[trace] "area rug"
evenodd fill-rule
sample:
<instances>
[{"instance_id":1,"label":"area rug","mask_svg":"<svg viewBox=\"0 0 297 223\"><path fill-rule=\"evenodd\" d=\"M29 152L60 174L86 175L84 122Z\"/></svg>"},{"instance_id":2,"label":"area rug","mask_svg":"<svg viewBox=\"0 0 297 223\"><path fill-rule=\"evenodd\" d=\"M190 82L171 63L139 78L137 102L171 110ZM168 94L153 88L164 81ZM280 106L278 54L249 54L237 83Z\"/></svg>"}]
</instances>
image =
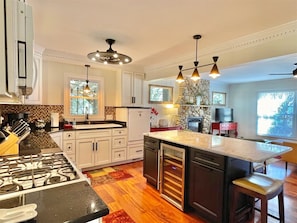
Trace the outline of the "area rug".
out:
<instances>
[{"instance_id":1,"label":"area rug","mask_svg":"<svg viewBox=\"0 0 297 223\"><path fill-rule=\"evenodd\" d=\"M84 172L91 181L91 185L94 186L100 185L108 183L112 183L117 181L127 179L133 176L124 170L108 167L109 168L104 168L97 170L90 171Z\"/></svg>"},{"instance_id":2,"label":"area rug","mask_svg":"<svg viewBox=\"0 0 297 223\"><path fill-rule=\"evenodd\" d=\"M110 214L103 217L102 222L103 223L135 223L135 221L133 221L129 215L122 209L121 210L111 213Z\"/></svg>"}]
</instances>

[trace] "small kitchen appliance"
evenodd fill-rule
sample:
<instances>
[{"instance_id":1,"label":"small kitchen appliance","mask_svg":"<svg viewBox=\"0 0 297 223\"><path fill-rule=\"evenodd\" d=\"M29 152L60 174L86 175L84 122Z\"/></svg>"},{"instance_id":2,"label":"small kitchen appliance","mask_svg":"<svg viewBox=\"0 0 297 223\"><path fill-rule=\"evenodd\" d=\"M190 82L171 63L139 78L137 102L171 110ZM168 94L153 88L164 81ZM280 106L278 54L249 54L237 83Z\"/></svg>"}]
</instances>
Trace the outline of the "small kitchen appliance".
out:
<instances>
[{"instance_id":1,"label":"small kitchen appliance","mask_svg":"<svg viewBox=\"0 0 297 223\"><path fill-rule=\"evenodd\" d=\"M59 113L51 113L51 127L55 128L58 127L59 127Z\"/></svg>"}]
</instances>

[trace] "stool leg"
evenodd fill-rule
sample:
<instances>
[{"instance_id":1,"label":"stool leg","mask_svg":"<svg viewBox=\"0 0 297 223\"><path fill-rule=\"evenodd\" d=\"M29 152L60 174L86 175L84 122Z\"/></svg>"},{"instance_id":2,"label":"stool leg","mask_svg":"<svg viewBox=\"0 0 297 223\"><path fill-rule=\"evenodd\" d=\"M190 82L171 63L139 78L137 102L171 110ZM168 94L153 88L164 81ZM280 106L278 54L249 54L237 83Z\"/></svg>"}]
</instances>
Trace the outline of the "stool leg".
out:
<instances>
[{"instance_id":1,"label":"stool leg","mask_svg":"<svg viewBox=\"0 0 297 223\"><path fill-rule=\"evenodd\" d=\"M268 212L267 207L268 204L267 201L268 203L267 199L261 199L261 223L267 223L267 210Z\"/></svg>"},{"instance_id":2,"label":"stool leg","mask_svg":"<svg viewBox=\"0 0 297 223\"><path fill-rule=\"evenodd\" d=\"M278 195L278 199L279 213L280 223L284 223L285 222L284 213L284 200L283 191Z\"/></svg>"},{"instance_id":3,"label":"stool leg","mask_svg":"<svg viewBox=\"0 0 297 223\"><path fill-rule=\"evenodd\" d=\"M230 217L229 221L230 223L234 223L236 222L235 218L236 220L236 209L237 203L239 192L237 190L236 185L235 187L233 184L231 192L232 190L232 196L230 200L231 200L231 205L229 219Z\"/></svg>"}]
</instances>

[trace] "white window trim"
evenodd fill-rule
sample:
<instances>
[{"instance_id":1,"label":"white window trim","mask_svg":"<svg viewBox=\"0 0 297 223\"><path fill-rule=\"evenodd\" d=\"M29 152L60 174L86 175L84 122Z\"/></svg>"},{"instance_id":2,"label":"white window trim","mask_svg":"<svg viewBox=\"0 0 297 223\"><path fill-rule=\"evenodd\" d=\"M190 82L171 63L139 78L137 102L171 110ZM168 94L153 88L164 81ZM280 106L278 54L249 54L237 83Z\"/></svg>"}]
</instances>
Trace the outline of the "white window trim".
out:
<instances>
[{"instance_id":1,"label":"white window trim","mask_svg":"<svg viewBox=\"0 0 297 223\"><path fill-rule=\"evenodd\" d=\"M73 79L81 80L85 81L86 79L85 75L79 74L73 74L65 73L64 76L64 118L68 121L73 121L74 119L77 121L85 121L85 116L83 115L71 115L69 111L70 103L70 80ZM97 115L89 115L89 120L104 120L105 118L105 96L104 83L104 79L105 78L92 75L88 75L89 82L90 81L100 82L100 88L98 92L98 106L99 110Z\"/></svg>"}]
</instances>

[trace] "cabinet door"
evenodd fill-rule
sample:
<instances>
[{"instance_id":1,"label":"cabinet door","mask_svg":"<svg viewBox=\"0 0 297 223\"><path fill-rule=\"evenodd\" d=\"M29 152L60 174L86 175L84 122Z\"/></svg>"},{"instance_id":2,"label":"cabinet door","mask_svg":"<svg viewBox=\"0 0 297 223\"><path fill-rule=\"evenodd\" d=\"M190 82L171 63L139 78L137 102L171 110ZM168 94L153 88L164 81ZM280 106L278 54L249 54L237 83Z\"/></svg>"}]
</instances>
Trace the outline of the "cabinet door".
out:
<instances>
[{"instance_id":1,"label":"cabinet door","mask_svg":"<svg viewBox=\"0 0 297 223\"><path fill-rule=\"evenodd\" d=\"M127 105L125 106L132 105L142 105L143 103L143 85L144 75L141 73L136 73L124 71L122 75L122 105Z\"/></svg>"},{"instance_id":2,"label":"cabinet door","mask_svg":"<svg viewBox=\"0 0 297 223\"><path fill-rule=\"evenodd\" d=\"M143 103L143 85L144 75L141 73L134 73L133 80L133 90L134 104L137 105L142 105Z\"/></svg>"},{"instance_id":3,"label":"cabinet door","mask_svg":"<svg viewBox=\"0 0 297 223\"><path fill-rule=\"evenodd\" d=\"M132 72L128 72L124 71L122 75L122 105L130 105L132 104L133 88L133 74Z\"/></svg>"},{"instance_id":4,"label":"cabinet door","mask_svg":"<svg viewBox=\"0 0 297 223\"><path fill-rule=\"evenodd\" d=\"M79 168L83 168L92 167L94 164L94 154L95 148L94 139L78 139L80 140L76 140L76 163L78 167Z\"/></svg>"},{"instance_id":5,"label":"cabinet door","mask_svg":"<svg viewBox=\"0 0 297 223\"><path fill-rule=\"evenodd\" d=\"M143 170L143 176L148 180L146 181L155 187L155 188L159 189L159 167L158 150L159 149L155 148L144 147L144 151Z\"/></svg>"},{"instance_id":6,"label":"cabinet door","mask_svg":"<svg viewBox=\"0 0 297 223\"><path fill-rule=\"evenodd\" d=\"M215 222L220 223L222 222L223 198L223 180L224 176L223 171L215 169L199 163L191 161L190 168L190 179L189 186L190 184L189 197L189 201L191 206L196 209L196 211L204 217L211 222Z\"/></svg>"},{"instance_id":7,"label":"cabinet door","mask_svg":"<svg viewBox=\"0 0 297 223\"><path fill-rule=\"evenodd\" d=\"M94 165L101 165L106 164L111 162L111 139L109 138L101 138L103 139L98 138L95 140L95 144L94 161Z\"/></svg>"}]
</instances>

